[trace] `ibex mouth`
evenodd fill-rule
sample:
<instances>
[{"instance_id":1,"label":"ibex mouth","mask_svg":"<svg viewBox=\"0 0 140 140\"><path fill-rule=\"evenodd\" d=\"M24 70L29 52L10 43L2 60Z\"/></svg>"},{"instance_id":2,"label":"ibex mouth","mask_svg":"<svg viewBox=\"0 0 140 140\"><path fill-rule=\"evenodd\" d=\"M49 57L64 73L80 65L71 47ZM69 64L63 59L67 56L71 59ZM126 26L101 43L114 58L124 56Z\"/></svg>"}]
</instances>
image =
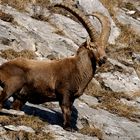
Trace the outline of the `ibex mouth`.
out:
<instances>
[{"instance_id":1,"label":"ibex mouth","mask_svg":"<svg viewBox=\"0 0 140 140\"><path fill-rule=\"evenodd\" d=\"M98 61L99 66L101 66L101 65L106 63L107 59L107 57L104 57Z\"/></svg>"}]
</instances>

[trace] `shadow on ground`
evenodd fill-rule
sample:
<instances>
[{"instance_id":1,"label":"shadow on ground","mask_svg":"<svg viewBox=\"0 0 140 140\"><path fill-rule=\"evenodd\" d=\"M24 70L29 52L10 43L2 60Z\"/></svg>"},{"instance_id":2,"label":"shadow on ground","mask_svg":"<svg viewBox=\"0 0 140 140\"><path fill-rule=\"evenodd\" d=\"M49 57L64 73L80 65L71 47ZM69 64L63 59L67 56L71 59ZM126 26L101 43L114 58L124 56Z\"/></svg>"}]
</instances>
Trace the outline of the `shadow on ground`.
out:
<instances>
[{"instance_id":1,"label":"shadow on ground","mask_svg":"<svg viewBox=\"0 0 140 140\"><path fill-rule=\"evenodd\" d=\"M45 107L43 107L39 105L34 105L29 103L23 106L25 107L22 108L22 112L23 110L27 115L31 115L39 117L41 120L45 121L50 124L53 125L58 125L62 127L63 125L63 117L61 111L60 112L58 108L57 109L58 111L57 111L53 109L49 109ZM72 111L72 118L71 123L72 121L72 127L74 130L78 130L77 126L76 125L77 123L78 113L77 109L73 106ZM6 101L5 103L5 107L6 109L10 109L11 102L10 101Z\"/></svg>"}]
</instances>

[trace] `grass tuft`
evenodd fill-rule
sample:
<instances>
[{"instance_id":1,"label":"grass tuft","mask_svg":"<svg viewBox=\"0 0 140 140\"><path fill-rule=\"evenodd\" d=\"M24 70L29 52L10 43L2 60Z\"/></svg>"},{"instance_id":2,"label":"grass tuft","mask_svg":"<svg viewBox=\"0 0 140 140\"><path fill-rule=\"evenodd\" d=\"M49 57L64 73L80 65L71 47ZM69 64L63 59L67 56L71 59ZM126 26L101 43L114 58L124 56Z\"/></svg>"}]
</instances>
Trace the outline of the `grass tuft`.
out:
<instances>
[{"instance_id":1,"label":"grass tuft","mask_svg":"<svg viewBox=\"0 0 140 140\"><path fill-rule=\"evenodd\" d=\"M5 13L1 10L0 11L0 19L7 22L11 22L11 24L14 20L13 16L9 14Z\"/></svg>"},{"instance_id":2,"label":"grass tuft","mask_svg":"<svg viewBox=\"0 0 140 140\"><path fill-rule=\"evenodd\" d=\"M4 4L2 5L7 4L12 7L21 11L25 11L25 10L29 3L37 5L44 7L45 7L49 6L50 2L50 0L35 0L35 3L33 3L33 0L1 0L1 4Z\"/></svg>"},{"instance_id":3,"label":"grass tuft","mask_svg":"<svg viewBox=\"0 0 140 140\"><path fill-rule=\"evenodd\" d=\"M125 117L129 119L134 121L134 120L136 121L140 116L133 115L136 114L136 112L139 112L139 109L135 108L137 107L129 106L121 102L120 99L124 98L129 101L130 100L132 100L132 97L129 96L124 93L115 93L115 92L102 90L102 91L97 93L93 92L92 96L96 97L98 100L100 104L99 104L95 107L98 107L106 110L114 114L116 114L122 117ZM94 105L93 108L95 108Z\"/></svg>"},{"instance_id":4,"label":"grass tuft","mask_svg":"<svg viewBox=\"0 0 140 140\"><path fill-rule=\"evenodd\" d=\"M28 140L53 140L54 138L53 139L53 134L51 133L47 133L43 132L43 127L48 123L46 122L45 122L39 119L38 117L30 116L24 115L26 116L7 116L1 115L0 118L0 124L3 126L7 125L11 125L11 124L16 126L19 125L23 125L33 128L35 131L35 133L30 133L23 131L16 132L12 131L8 131L7 129L6 135L9 139L13 139L13 140L17 139Z\"/></svg>"},{"instance_id":5,"label":"grass tuft","mask_svg":"<svg viewBox=\"0 0 140 140\"><path fill-rule=\"evenodd\" d=\"M30 133L22 131L16 132L11 131L7 131L7 133L6 134L9 139L16 140L53 140L54 138L52 133L47 133L40 131L40 133Z\"/></svg>"},{"instance_id":6,"label":"grass tuft","mask_svg":"<svg viewBox=\"0 0 140 140\"><path fill-rule=\"evenodd\" d=\"M18 57L22 57L30 59L34 59L36 56L36 55L33 51L29 50L23 50L19 52L14 51L16 50L10 49L6 49L8 50L1 50L0 57L1 57L5 59L13 59Z\"/></svg>"},{"instance_id":7,"label":"grass tuft","mask_svg":"<svg viewBox=\"0 0 140 140\"><path fill-rule=\"evenodd\" d=\"M109 12L112 17L115 17L115 8L117 7L121 7L123 3L122 0L101 0L102 4L107 8Z\"/></svg>"},{"instance_id":8,"label":"grass tuft","mask_svg":"<svg viewBox=\"0 0 140 140\"><path fill-rule=\"evenodd\" d=\"M100 129L94 127L86 126L79 130L80 133L86 135L94 137L97 137L101 140L102 140L102 133Z\"/></svg>"}]
</instances>

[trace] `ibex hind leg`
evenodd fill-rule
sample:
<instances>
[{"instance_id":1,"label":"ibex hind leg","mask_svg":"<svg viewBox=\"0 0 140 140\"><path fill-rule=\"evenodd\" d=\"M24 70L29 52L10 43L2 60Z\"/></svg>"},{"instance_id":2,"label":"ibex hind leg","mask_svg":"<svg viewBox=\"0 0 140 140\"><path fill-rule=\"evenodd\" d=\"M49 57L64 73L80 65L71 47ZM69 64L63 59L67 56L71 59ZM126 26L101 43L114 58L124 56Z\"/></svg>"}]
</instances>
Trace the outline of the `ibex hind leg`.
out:
<instances>
[{"instance_id":1,"label":"ibex hind leg","mask_svg":"<svg viewBox=\"0 0 140 140\"><path fill-rule=\"evenodd\" d=\"M11 108L15 110L19 110L20 111L26 102L26 101L21 100L17 99L16 98L12 104Z\"/></svg>"},{"instance_id":2,"label":"ibex hind leg","mask_svg":"<svg viewBox=\"0 0 140 140\"><path fill-rule=\"evenodd\" d=\"M24 84L24 83L23 79L18 77L13 77L15 78L11 78L6 81L3 89L0 95L0 109L2 109L4 102L5 101L11 96L15 93L20 91Z\"/></svg>"}]
</instances>

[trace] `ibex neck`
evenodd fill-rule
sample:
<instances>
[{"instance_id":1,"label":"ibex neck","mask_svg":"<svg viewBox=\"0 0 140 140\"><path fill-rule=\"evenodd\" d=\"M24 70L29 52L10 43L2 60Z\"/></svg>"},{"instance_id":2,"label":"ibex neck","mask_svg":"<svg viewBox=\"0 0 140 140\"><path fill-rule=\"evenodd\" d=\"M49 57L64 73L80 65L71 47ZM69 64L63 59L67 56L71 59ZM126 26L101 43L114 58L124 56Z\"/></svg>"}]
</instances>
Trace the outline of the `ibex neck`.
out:
<instances>
[{"instance_id":1,"label":"ibex neck","mask_svg":"<svg viewBox=\"0 0 140 140\"><path fill-rule=\"evenodd\" d=\"M78 66L81 78L84 84L85 82L83 81L85 81L89 82L92 78L94 74L96 67L96 62L93 60L92 59L89 54L88 50L86 49L81 50L77 55L78 61Z\"/></svg>"}]
</instances>

